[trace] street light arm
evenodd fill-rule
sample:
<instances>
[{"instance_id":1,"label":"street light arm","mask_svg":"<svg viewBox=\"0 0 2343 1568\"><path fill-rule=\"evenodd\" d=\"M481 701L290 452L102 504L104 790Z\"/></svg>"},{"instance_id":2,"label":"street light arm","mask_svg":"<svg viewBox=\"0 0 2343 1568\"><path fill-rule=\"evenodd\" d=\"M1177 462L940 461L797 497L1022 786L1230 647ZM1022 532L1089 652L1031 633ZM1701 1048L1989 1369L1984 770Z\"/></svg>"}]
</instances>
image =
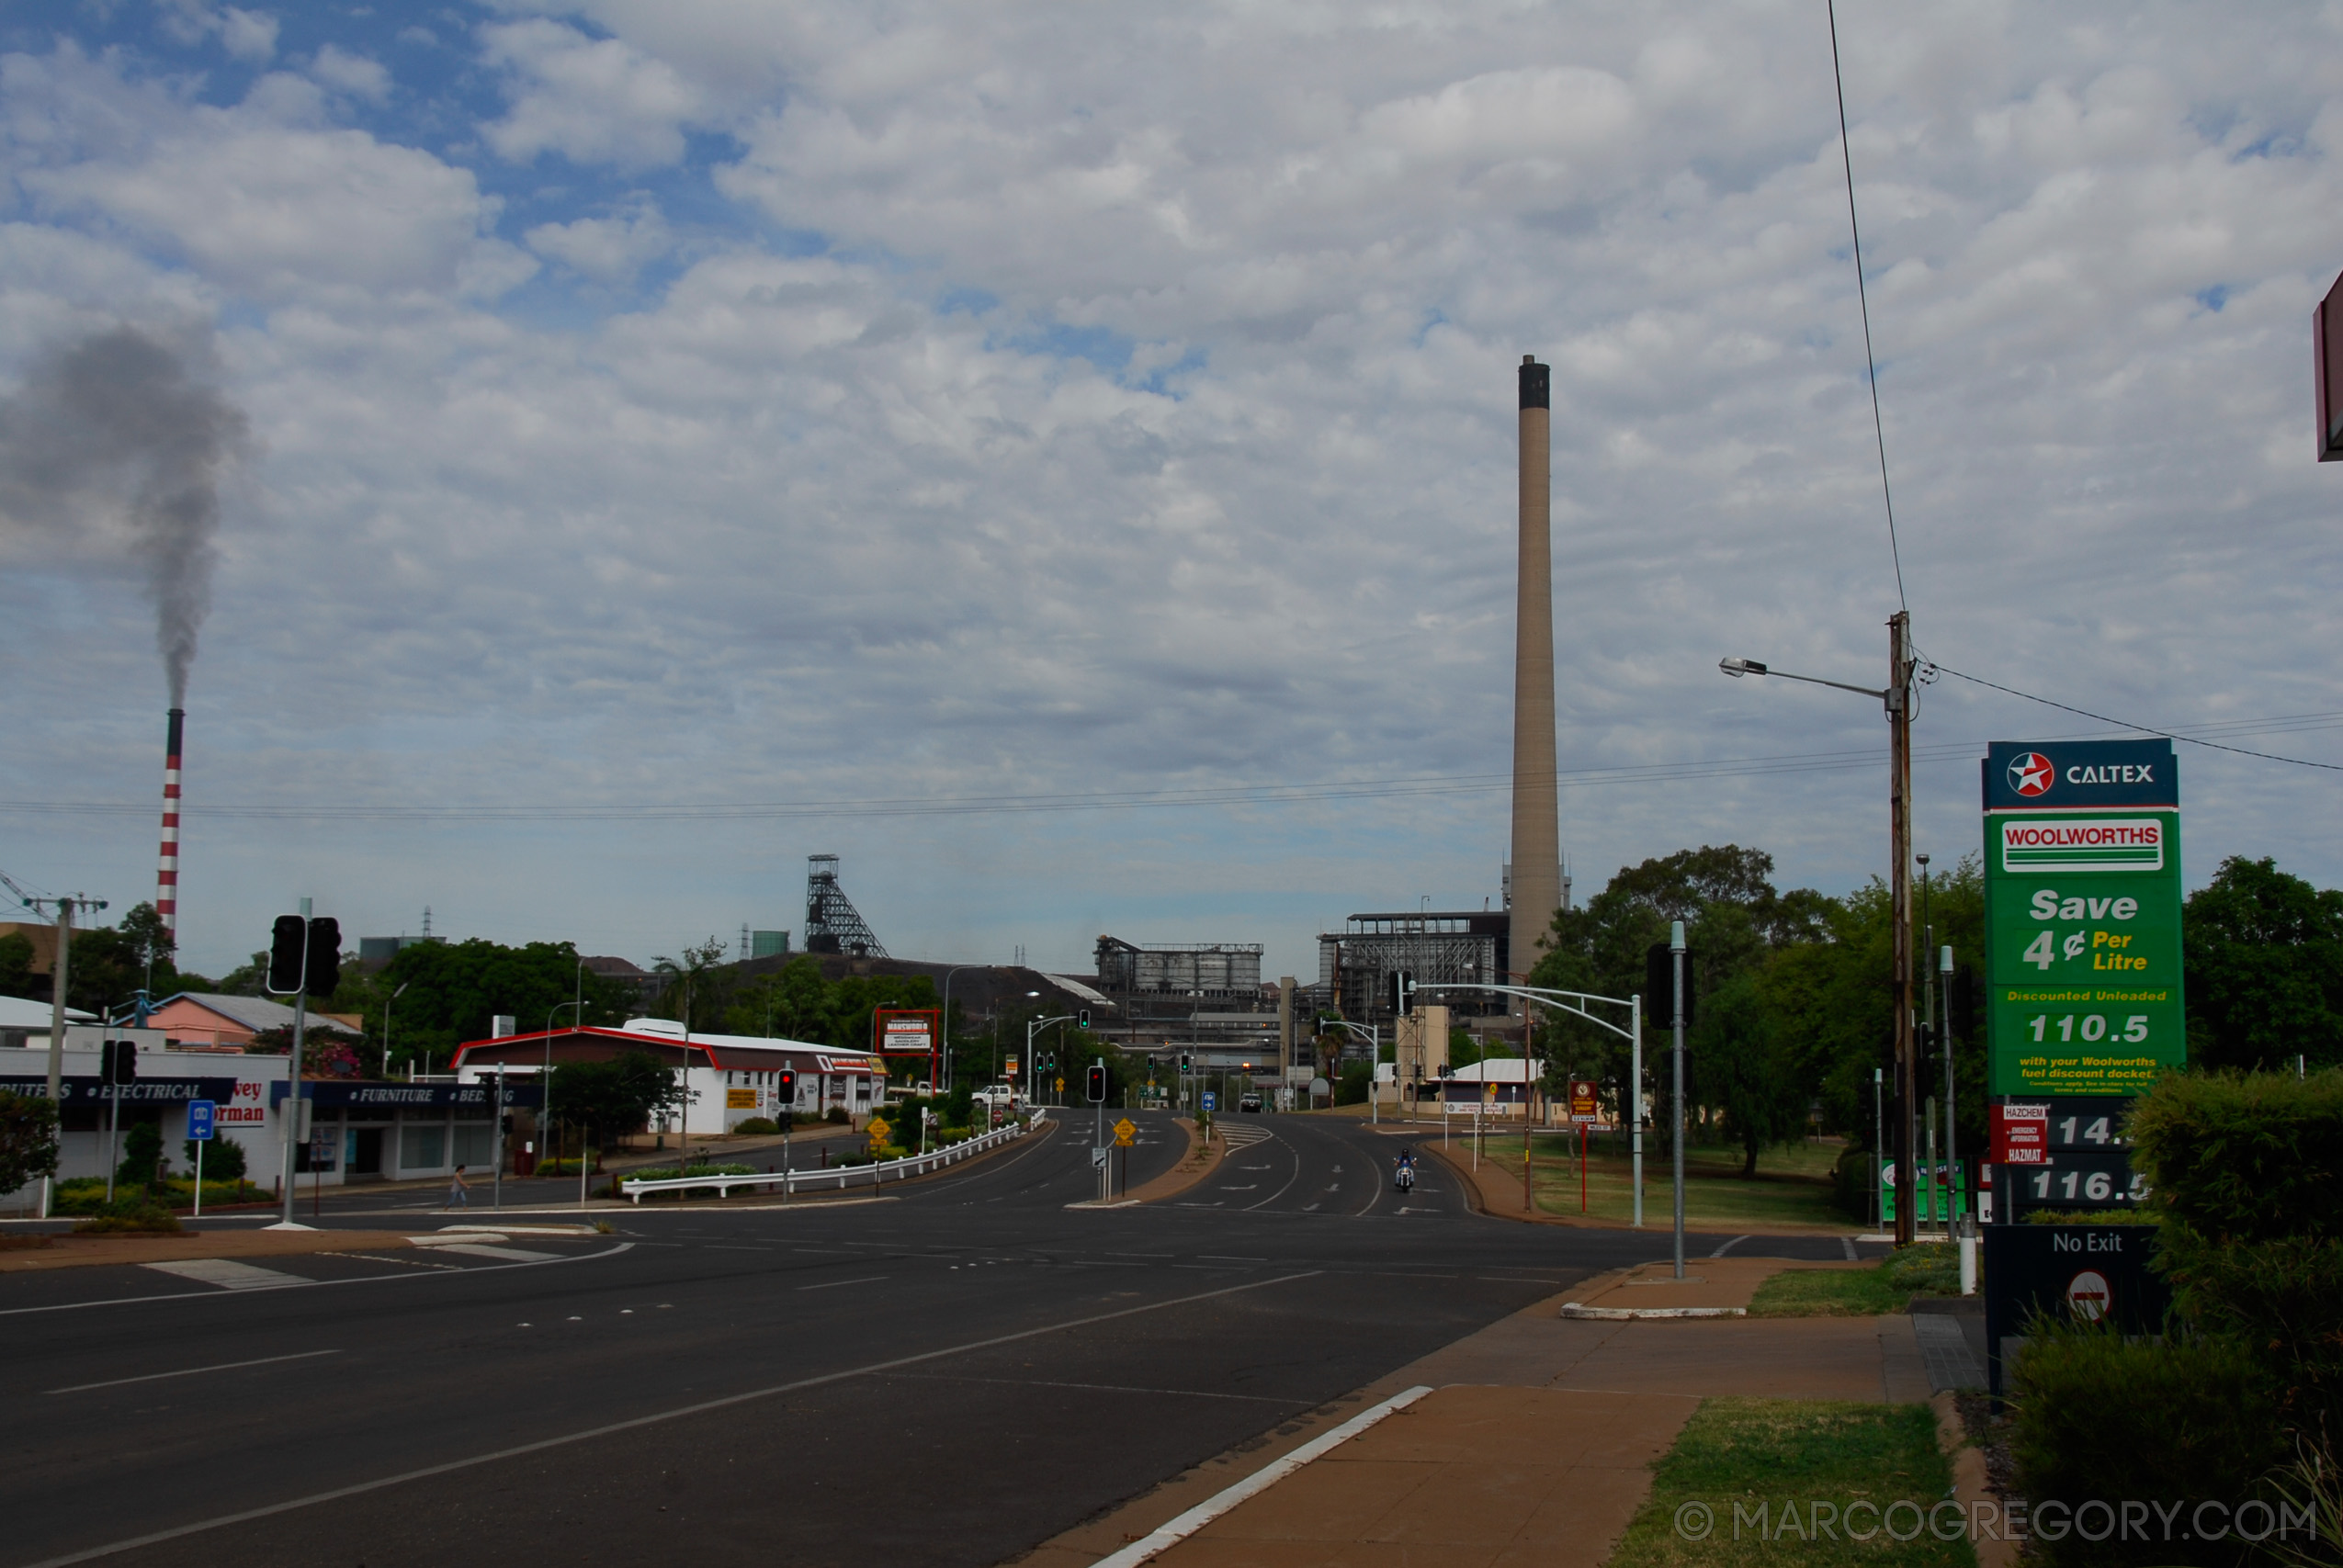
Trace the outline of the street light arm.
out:
<instances>
[{"instance_id":1,"label":"street light arm","mask_svg":"<svg viewBox=\"0 0 2343 1568\"><path fill-rule=\"evenodd\" d=\"M1719 660L1719 668L1725 673L1737 679L1750 674L1784 679L1832 687L1885 701L1889 694L1885 691L1773 669L1760 661L1737 658L1727 658Z\"/></svg>"},{"instance_id":2,"label":"street light arm","mask_svg":"<svg viewBox=\"0 0 2343 1568\"><path fill-rule=\"evenodd\" d=\"M1633 1008L1636 1004L1635 998L1624 998L1552 988L1471 983L1451 983L1420 987L1432 990L1468 989L1497 992L1534 1001L1560 1011L1568 1011L1632 1042L1636 1037L1634 1032L1590 1013L1579 1002L1600 1002Z\"/></svg>"}]
</instances>

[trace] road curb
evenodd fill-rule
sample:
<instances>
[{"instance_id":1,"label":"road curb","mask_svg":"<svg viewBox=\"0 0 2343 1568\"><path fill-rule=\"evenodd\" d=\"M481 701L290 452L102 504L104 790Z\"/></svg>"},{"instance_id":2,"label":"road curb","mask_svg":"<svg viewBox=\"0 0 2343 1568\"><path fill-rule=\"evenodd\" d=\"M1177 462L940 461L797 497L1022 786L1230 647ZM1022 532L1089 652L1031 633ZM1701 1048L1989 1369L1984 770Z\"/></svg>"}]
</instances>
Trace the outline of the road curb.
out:
<instances>
[{"instance_id":1,"label":"road curb","mask_svg":"<svg viewBox=\"0 0 2343 1568\"><path fill-rule=\"evenodd\" d=\"M1747 1317L1746 1307L1687 1307L1633 1309L1588 1307L1574 1302L1563 1303L1558 1315L1566 1319L1613 1321Z\"/></svg>"}]
</instances>

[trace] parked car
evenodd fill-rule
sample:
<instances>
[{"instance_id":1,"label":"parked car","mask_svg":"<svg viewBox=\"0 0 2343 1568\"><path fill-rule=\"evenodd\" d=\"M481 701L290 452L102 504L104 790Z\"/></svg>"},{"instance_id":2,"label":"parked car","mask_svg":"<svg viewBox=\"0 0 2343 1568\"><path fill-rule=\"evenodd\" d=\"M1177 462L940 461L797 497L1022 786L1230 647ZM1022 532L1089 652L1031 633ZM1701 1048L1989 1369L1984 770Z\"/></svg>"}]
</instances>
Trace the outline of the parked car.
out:
<instances>
[{"instance_id":1,"label":"parked car","mask_svg":"<svg viewBox=\"0 0 2343 1568\"><path fill-rule=\"evenodd\" d=\"M974 1091L971 1097L974 1101L990 1109L1013 1111L1021 1101L1015 1087L1006 1082L999 1082Z\"/></svg>"}]
</instances>

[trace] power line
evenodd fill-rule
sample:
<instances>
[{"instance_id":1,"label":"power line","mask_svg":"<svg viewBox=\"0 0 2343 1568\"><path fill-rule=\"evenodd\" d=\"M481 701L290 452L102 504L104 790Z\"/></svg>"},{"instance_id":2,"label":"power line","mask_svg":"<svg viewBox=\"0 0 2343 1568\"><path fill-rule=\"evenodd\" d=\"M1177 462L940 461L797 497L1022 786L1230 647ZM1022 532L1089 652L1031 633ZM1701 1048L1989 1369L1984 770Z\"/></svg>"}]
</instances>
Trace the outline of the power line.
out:
<instances>
[{"instance_id":1,"label":"power line","mask_svg":"<svg viewBox=\"0 0 2343 1568\"><path fill-rule=\"evenodd\" d=\"M1899 607L1908 612L1900 564L1900 550L1894 514L1876 378L1852 175L1847 118L1835 17L1835 0L1827 0L1834 77L1842 144L1842 164L1844 168L1869 385L1887 523Z\"/></svg>"},{"instance_id":2,"label":"power line","mask_svg":"<svg viewBox=\"0 0 2343 1568\"><path fill-rule=\"evenodd\" d=\"M707 821L870 817L1056 813L1072 811L1295 804L1358 799L1409 798L1496 793L1512 786L1510 772L1294 784L1210 786L1172 790L753 802L526 803L504 805L339 805L187 803L186 815L216 819L286 819L412 822ZM1879 749L1868 748L1571 770L1556 773L1557 784L1571 788L1856 770L1877 766L1884 759ZM0 800L0 814L47 816L145 816L153 809L146 802ZM2232 720L2199 727L2205 733L2292 732L2343 728L2343 710ZM1975 760L1983 750L1982 741L1950 741L1915 747L1915 761L1931 762ZM2136 732L2143 728L2051 703L2119 729ZM1933 664L1930 668L1987 686L1995 684Z\"/></svg>"},{"instance_id":3,"label":"power line","mask_svg":"<svg viewBox=\"0 0 2343 1568\"><path fill-rule=\"evenodd\" d=\"M1930 668L1981 686L2125 729L2227 752L2326 771L2343 772L2343 766L2269 753L2226 744L2154 727L2137 725L1970 675L1946 666L1931 663ZM2292 724L2287 728L2324 728L2309 724ZM2325 716L2299 716L2307 718Z\"/></svg>"}]
</instances>

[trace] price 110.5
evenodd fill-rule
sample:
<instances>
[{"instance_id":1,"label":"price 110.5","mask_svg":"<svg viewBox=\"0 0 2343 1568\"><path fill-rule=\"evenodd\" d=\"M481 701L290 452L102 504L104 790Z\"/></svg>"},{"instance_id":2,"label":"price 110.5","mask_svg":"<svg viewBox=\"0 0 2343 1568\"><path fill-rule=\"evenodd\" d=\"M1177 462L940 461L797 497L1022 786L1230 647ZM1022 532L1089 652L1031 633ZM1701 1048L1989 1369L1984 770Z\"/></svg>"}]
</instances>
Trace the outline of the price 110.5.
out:
<instances>
[{"instance_id":1,"label":"price 110.5","mask_svg":"<svg viewBox=\"0 0 2343 1568\"><path fill-rule=\"evenodd\" d=\"M2096 1014L2067 1014L2056 1016L2039 1014L2029 1020L2033 1043L2043 1043L2054 1035L2059 1043L2116 1041L2130 1043L2145 1043L2150 1036L2147 1015L2129 1015L2119 1027L2111 1017Z\"/></svg>"}]
</instances>

